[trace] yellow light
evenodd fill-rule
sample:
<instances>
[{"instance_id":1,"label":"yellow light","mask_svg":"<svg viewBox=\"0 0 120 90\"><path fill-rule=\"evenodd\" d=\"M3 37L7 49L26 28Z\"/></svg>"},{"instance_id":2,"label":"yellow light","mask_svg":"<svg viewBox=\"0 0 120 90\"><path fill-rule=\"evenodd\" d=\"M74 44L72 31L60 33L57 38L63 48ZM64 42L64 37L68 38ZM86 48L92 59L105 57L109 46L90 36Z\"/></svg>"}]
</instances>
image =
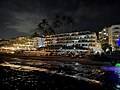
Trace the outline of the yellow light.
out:
<instances>
[{"instance_id":1,"label":"yellow light","mask_svg":"<svg viewBox=\"0 0 120 90\"><path fill-rule=\"evenodd\" d=\"M9 52L12 54L14 54L14 52Z\"/></svg>"}]
</instances>

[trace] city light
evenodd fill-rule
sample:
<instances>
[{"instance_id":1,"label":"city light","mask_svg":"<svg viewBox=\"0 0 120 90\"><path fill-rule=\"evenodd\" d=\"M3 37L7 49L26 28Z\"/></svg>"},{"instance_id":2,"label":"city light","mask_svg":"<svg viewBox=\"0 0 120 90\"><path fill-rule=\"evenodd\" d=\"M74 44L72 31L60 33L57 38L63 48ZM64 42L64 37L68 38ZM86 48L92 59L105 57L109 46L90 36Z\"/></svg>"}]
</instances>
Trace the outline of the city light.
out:
<instances>
[{"instance_id":1,"label":"city light","mask_svg":"<svg viewBox=\"0 0 120 90\"><path fill-rule=\"evenodd\" d=\"M120 63L118 63L114 66L116 67L120 67Z\"/></svg>"},{"instance_id":2,"label":"city light","mask_svg":"<svg viewBox=\"0 0 120 90\"><path fill-rule=\"evenodd\" d=\"M109 71L120 71L120 67L117 67L111 66L113 67L102 67L102 70ZM117 65L119 66L119 64Z\"/></svg>"},{"instance_id":3,"label":"city light","mask_svg":"<svg viewBox=\"0 0 120 90\"><path fill-rule=\"evenodd\" d=\"M0 0L0 86L1 84L0 90L120 90L120 17L120 0L92 0L94 1L86 0Z\"/></svg>"},{"instance_id":4,"label":"city light","mask_svg":"<svg viewBox=\"0 0 120 90\"><path fill-rule=\"evenodd\" d=\"M120 36L118 40L117 41L119 47L120 45Z\"/></svg>"}]
</instances>

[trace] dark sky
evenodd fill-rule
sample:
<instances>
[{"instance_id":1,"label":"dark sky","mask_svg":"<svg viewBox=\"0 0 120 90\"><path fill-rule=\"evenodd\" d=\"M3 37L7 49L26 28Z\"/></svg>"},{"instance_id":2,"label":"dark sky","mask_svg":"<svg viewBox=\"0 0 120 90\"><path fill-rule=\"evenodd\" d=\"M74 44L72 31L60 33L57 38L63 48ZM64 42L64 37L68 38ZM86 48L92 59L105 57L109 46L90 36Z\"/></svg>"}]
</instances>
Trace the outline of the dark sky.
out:
<instances>
[{"instance_id":1,"label":"dark sky","mask_svg":"<svg viewBox=\"0 0 120 90\"><path fill-rule=\"evenodd\" d=\"M32 33L31 31L36 28L38 23L43 19L45 18L49 19L57 14L62 15L69 15L73 17L75 19L77 31L85 30L100 31L103 27L108 26L110 26L114 24L120 24L120 1L118 0L95 0L0 0L0 38L9 38L24 35L29 35ZM63 33L65 31L56 31L59 33ZM72 31L67 29L65 32L70 32Z\"/></svg>"}]
</instances>

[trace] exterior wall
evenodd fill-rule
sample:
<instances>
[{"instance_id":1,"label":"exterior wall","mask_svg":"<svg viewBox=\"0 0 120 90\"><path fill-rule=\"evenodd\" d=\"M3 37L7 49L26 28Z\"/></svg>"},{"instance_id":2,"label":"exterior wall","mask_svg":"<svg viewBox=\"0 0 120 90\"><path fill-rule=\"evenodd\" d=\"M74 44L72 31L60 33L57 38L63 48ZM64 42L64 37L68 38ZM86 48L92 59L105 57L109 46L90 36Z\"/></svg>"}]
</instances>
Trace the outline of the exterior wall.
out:
<instances>
[{"instance_id":1,"label":"exterior wall","mask_svg":"<svg viewBox=\"0 0 120 90\"><path fill-rule=\"evenodd\" d=\"M97 50L98 46L96 33L88 31L82 31L80 32L66 33L62 34L50 35L46 36L45 41L45 43L47 50L52 51L56 51L54 52L59 51L57 52L62 51L71 51L82 52L80 51L84 52L89 50L93 50L95 53L98 49Z\"/></svg>"},{"instance_id":2,"label":"exterior wall","mask_svg":"<svg viewBox=\"0 0 120 90\"><path fill-rule=\"evenodd\" d=\"M111 45L113 50L120 50L120 46L119 48L117 41L120 36L120 25L112 25L111 27L107 27L106 29L106 27L100 32L99 33L99 40L98 41L102 44L100 45L104 44L108 44Z\"/></svg>"},{"instance_id":3,"label":"exterior wall","mask_svg":"<svg viewBox=\"0 0 120 90\"><path fill-rule=\"evenodd\" d=\"M10 40L4 40L0 39L0 46L7 44L9 41Z\"/></svg>"},{"instance_id":4,"label":"exterior wall","mask_svg":"<svg viewBox=\"0 0 120 90\"><path fill-rule=\"evenodd\" d=\"M112 25L109 29L109 43L114 49L115 50L120 50L120 46L119 48L117 41L119 39L120 35L120 25Z\"/></svg>"},{"instance_id":5,"label":"exterior wall","mask_svg":"<svg viewBox=\"0 0 120 90\"><path fill-rule=\"evenodd\" d=\"M17 42L19 43L14 43L13 46L15 48L18 50L36 50L36 47L38 47L38 38L37 37L33 38L27 37L20 37L16 38L16 41L15 42L19 41Z\"/></svg>"},{"instance_id":6,"label":"exterior wall","mask_svg":"<svg viewBox=\"0 0 120 90\"><path fill-rule=\"evenodd\" d=\"M16 50L14 51L19 50L37 50L35 49L39 48L38 41L39 37L31 37L33 38L29 37L18 37L16 38L12 38L9 42L9 43L1 47L1 49Z\"/></svg>"},{"instance_id":7,"label":"exterior wall","mask_svg":"<svg viewBox=\"0 0 120 90\"><path fill-rule=\"evenodd\" d=\"M109 39L107 38L109 38L108 31L109 29L105 27L100 33L99 31L99 42L102 44L100 45L104 44L108 44L109 43Z\"/></svg>"}]
</instances>

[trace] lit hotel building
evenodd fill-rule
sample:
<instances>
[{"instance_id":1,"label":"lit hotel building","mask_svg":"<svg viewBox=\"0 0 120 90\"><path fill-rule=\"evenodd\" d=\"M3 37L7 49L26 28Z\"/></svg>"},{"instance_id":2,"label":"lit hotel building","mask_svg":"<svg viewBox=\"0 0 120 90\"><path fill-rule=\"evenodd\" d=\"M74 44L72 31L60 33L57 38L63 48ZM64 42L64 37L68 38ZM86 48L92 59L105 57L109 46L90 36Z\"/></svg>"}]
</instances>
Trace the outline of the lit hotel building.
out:
<instances>
[{"instance_id":1,"label":"lit hotel building","mask_svg":"<svg viewBox=\"0 0 120 90\"><path fill-rule=\"evenodd\" d=\"M108 44L109 43L109 39L108 32L109 29L105 27L102 31L99 32L99 37L98 35L99 40L98 41L102 44L100 45L104 44Z\"/></svg>"},{"instance_id":2,"label":"lit hotel building","mask_svg":"<svg viewBox=\"0 0 120 90\"><path fill-rule=\"evenodd\" d=\"M113 48L113 50L120 50L120 45L119 47L117 41L120 37L120 25L111 25L113 26L109 27L109 32L108 30L109 38L109 43Z\"/></svg>"},{"instance_id":3,"label":"lit hotel building","mask_svg":"<svg viewBox=\"0 0 120 90\"><path fill-rule=\"evenodd\" d=\"M26 37L26 36L14 38L10 39L8 44L5 45L0 48L3 50L11 50L16 51L23 50L27 51L26 50L32 51L30 50L43 50L48 52L59 53L64 52L62 53L67 53L71 52L76 53L84 53L88 54L93 53L99 53L97 52L101 53L101 49L100 45L97 41L97 37L95 32L87 31L83 31L79 32L65 33L62 34L48 35L47 36L43 38L44 37Z\"/></svg>"},{"instance_id":4,"label":"lit hotel building","mask_svg":"<svg viewBox=\"0 0 120 90\"><path fill-rule=\"evenodd\" d=\"M119 47L117 41L120 37L120 25L112 25L111 27L107 27L106 29L106 27L100 32L99 33L99 42L102 44L100 45L104 44L108 44L111 45L113 51L116 50L120 50L120 45Z\"/></svg>"},{"instance_id":5,"label":"lit hotel building","mask_svg":"<svg viewBox=\"0 0 120 90\"><path fill-rule=\"evenodd\" d=\"M47 51L60 52L73 52L71 51L75 52L79 52L77 53L91 51L94 53L101 52L101 50L99 46L100 46L97 42L97 38L96 33L89 31L80 31L82 32L77 32L67 33L52 35L47 35L45 38L45 43L46 49Z\"/></svg>"},{"instance_id":6,"label":"lit hotel building","mask_svg":"<svg viewBox=\"0 0 120 90\"><path fill-rule=\"evenodd\" d=\"M11 50L15 51L24 50L37 50L37 48L45 46L44 45L44 43L40 43L44 41L44 39L40 37L31 37L27 36L29 37L23 36L19 36L21 37L12 38L8 41L10 42L1 47L2 50Z\"/></svg>"}]
</instances>

